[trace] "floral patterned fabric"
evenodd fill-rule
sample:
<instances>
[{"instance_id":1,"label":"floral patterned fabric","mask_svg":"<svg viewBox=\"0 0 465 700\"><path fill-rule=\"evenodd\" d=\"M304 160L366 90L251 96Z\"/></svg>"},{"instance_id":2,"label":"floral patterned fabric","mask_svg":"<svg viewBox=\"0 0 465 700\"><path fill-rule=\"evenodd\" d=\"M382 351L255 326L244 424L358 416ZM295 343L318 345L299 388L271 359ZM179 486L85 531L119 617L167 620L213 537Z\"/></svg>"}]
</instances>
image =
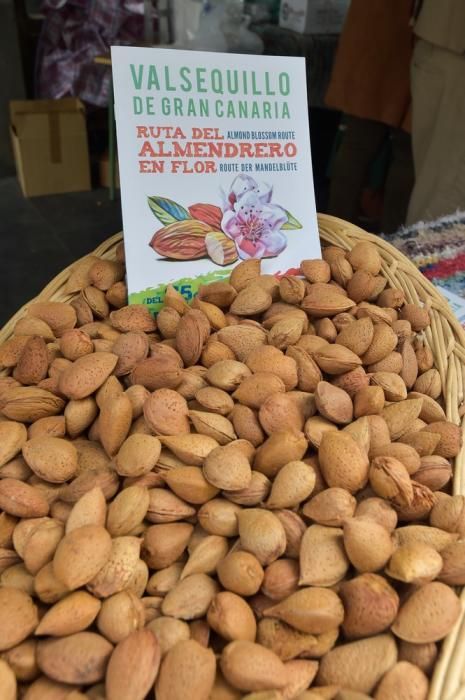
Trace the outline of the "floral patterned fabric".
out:
<instances>
[{"instance_id":1,"label":"floral patterned fabric","mask_svg":"<svg viewBox=\"0 0 465 700\"><path fill-rule=\"evenodd\" d=\"M110 83L110 70L107 66L95 64L94 60L96 56L109 54L111 45L133 45L144 42L144 0L45 0L42 7L45 18L38 50L36 86L37 96L41 98L57 99L67 96L75 96L90 104L98 106L107 106Z\"/></svg>"}]
</instances>

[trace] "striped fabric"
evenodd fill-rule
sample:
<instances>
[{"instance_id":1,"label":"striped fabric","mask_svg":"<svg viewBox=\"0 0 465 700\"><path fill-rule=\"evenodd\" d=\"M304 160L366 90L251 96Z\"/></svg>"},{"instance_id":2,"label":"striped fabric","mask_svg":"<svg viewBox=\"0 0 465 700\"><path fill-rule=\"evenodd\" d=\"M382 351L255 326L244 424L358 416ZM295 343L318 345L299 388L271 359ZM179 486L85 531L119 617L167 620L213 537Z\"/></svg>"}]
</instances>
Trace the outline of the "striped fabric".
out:
<instances>
[{"instance_id":1,"label":"striped fabric","mask_svg":"<svg viewBox=\"0 0 465 700\"><path fill-rule=\"evenodd\" d=\"M465 212L460 211L455 214L430 222L420 222L408 228L403 228L393 234L382 234L383 238L392 244L414 263L433 284L447 288L448 290L465 298Z\"/></svg>"}]
</instances>

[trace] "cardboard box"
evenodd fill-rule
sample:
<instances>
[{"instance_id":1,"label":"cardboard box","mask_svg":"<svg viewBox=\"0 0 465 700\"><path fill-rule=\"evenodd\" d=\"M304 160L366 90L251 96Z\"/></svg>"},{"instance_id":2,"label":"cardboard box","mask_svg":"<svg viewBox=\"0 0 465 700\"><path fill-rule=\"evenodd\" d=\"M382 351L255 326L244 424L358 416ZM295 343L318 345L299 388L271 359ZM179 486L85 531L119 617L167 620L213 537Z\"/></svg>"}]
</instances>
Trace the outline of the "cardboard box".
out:
<instances>
[{"instance_id":1,"label":"cardboard box","mask_svg":"<svg viewBox=\"0 0 465 700\"><path fill-rule=\"evenodd\" d=\"M350 0L282 0L280 10L280 16L279 25L284 28L303 34L339 34L343 26L350 2Z\"/></svg>"},{"instance_id":2,"label":"cardboard box","mask_svg":"<svg viewBox=\"0 0 465 700\"><path fill-rule=\"evenodd\" d=\"M18 178L24 195L28 197L42 195L87 190L91 189L89 158L84 104L77 98L65 98L58 100L30 100L10 102L10 130Z\"/></svg>"}]
</instances>

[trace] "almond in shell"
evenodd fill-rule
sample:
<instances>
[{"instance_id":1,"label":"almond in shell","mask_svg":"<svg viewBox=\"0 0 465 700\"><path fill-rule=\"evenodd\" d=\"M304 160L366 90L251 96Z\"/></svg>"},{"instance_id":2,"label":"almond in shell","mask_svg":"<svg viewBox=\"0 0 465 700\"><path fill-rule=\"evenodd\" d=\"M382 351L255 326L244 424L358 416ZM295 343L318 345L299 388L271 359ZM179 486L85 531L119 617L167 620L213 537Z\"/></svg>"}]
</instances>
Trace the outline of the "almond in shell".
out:
<instances>
[{"instance_id":1,"label":"almond in shell","mask_svg":"<svg viewBox=\"0 0 465 700\"><path fill-rule=\"evenodd\" d=\"M434 581L414 590L401 607L392 628L393 633L401 639L414 643L427 643L437 641L445 637L450 631L459 617L461 608L460 600L451 588L442 583Z\"/></svg>"},{"instance_id":2,"label":"almond in shell","mask_svg":"<svg viewBox=\"0 0 465 700\"><path fill-rule=\"evenodd\" d=\"M360 692L370 694L380 680L389 669L393 667L397 660L397 648L393 637L389 633L343 644L331 650L321 661L317 681L318 685L334 685Z\"/></svg>"},{"instance_id":3,"label":"almond in shell","mask_svg":"<svg viewBox=\"0 0 465 700\"><path fill-rule=\"evenodd\" d=\"M203 700L209 697L215 681L216 665L215 655L211 649L206 649L194 640L181 641L168 651L162 662L156 684L156 694L158 700L184 700L188 696L193 700Z\"/></svg>"},{"instance_id":4,"label":"almond in shell","mask_svg":"<svg viewBox=\"0 0 465 700\"><path fill-rule=\"evenodd\" d=\"M46 379L49 362L47 347L44 339L39 336L33 336L28 339L21 353L13 373L14 378L24 385L31 385L38 384L41 380Z\"/></svg>"},{"instance_id":5,"label":"almond in shell","mask_svg":"<svg viewBox=\"0 0 465 700\"><path fill-rule=\"evenodd\" d=\"M300 558L300 574L299 585L328 587L337 584L346 574L349 567L349 561L344 549L342 529L313 524L306 531L301 541Z\"/></svg>"},{"instance_id":6,"label":"almond in shell","mask_svg":"<svg viewBox=\"0 0 465 700\"><path fill-rule=\"evenodd\" d=\"M53 561L53 573L70 591L75 590L91 581L107 562L110 557L112 549L111 536L102 526L86 525L71 531L63 539L58 546Z\"/></svg>"},{"instance_id":7,"label":"almond in shell","mask_svg":"<svg viewBox=\"0 0 465 700\"><path fill-rule=\"evenodd\" d=\"M95 392L105 381L114 369L118 360L117 356L111 353L105 352L99 352L81 357L72 364L69 368L62 372L59 378L59 387L61 392L70 399L81 399Z\"/></svg>"},{"instance_id":8,"label":"almond in shell","mask_svg":"<svg viewBox=\"0 0 465 700\"><path fill-rule=\"evenodd\" d=\"M244 691L258 691L270 689L282 688L287 684L288 676L284 664L274 652L253 642L245 640L235 640L226 646L221 654L220 665L221 669L227 681L234 687Z\"/></svg>"},{"instance_id":9,"label":"almond in shell","mask_svg":"<svg viewBox=\"0 0 465 700\"><path fill-rule=\"evenodd\" d=\"M366 484L368 477L368 457L348 433L328 431L323 434L318 454L320 464L324 478L329 486L344 488L351 493L358 491ZM352 466L349 473L345 467L349 460Z\"/></svg>"},{"instance_id":10,"label":"almond in shell","mask_svg":"<svg viewBox=\"0 0 465 700\"><path fill-rule=\"evenodd\" d=\"M34 631L37 626L39 621L37 608L32 599L28 594L23 591L16 588L8 587L0 587L0 608L2 623L2 627L0 637L0 651L4 651L14 647L23 641Z\"/></svg>"},{"instance_id":11,"label":"almond in shell","mask_svg":"<svg viewBox=\"0 0 465 700\"><path fill-rule=\"evenodd\" d=\"M107 700L143 700L152 687L157 676L161 658L161 650L155 634L149 629L135 631L119 642L111 654L106 672L105 688ZM128 668L132 669L130 673L126 673Z\"/></svg>"},{"instance_id":12,"label":"almond in shell","mask_svg":"<svg viewBox=\"0 0 465 700\"><path fill-rule=\"evenodd\" d=\"M34 438L25 443L23 447L23 455L25 460L28 465L38 476L47 481L54 483L62 483L70 479L77 473L78 467L78 458L77 451L72 443L62 438L44 436Z\"/></svg>"},{"instance_id":13,"label":"almond in shell","mask_svg":"<svg viewBox=\"0 0 465 700\"><path fill-rule=\"evenodd\" d=\"M311 634L322 634L337 627L342 623L344 612L341 600L331 589L315 587L306 587L301 589L275 605L265 610L265 616L275 617L285 622L298 630Z\"/></svg>"},{"instance_id":14,"label":"almond in shell","mask_svg":"<svg viewBox=\"0 0 465 700\"><path fill-rule=\"evenodd\" d=\"M111 644L101 636L92 632L80 632L71 635L55 639L51 638L39 641L37 648L37 660L39 667L49 678L63 683L88 684L96 683L104 678L106 667L113 648Z\"/></svg>"},{"instance_id":15,"label":"almond in shell","mask_svg":"<svg viewBox=\"0 0 465 700\"><path fill-rule=\"evenodd\" d=\"M102 603L85 591L75 591L65 597L50 608L42 618L35 631L35 635L45 635L57 637L61 637L83 631L92 624L99 612Z\"/></svg>"}]
</instances>

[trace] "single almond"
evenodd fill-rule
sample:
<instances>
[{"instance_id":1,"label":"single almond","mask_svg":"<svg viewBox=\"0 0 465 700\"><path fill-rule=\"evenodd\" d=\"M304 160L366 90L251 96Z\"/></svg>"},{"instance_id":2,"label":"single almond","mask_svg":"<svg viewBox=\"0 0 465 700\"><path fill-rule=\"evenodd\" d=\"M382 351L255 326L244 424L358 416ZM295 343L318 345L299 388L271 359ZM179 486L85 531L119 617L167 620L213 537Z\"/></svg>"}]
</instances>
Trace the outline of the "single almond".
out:
<instances>
[{"instance_id":1,"label":"single almond","mask_svg":"<svg viewBox=\"0 0 465 700\"><path fill-rule=\"evenodd\" d=\"M92 624L99 612L102 603L85 591L75 591L53 605L42 618L35 631L35 635L45 635L61 637L83 631Z\"/></svg>"},{"instance_id":2,"label":"single almond","mask_svg":"<svg viewBox=\"0 0 465 700\"><path fill-rule=\"evenodd\" d=\"M388 634L383 634L343 644L333 649L321 659L317 680L318 685L334 685L338 687L348 688L362 693L371 694L376 685L388 670L393 667L397 660L397 649L393 636Z\"/></svg>"},{"instance_id":3,"label":"single almond","mask_svg":"<svg viewBox=\"0 0 465 700\"><path fill-rule=\"evenodd\" d=\"M163 614L185 620L190 620L203 617L206 613L211 603L218 591L218 584L210 577L202 573L193 574L180 581L164 598L161 607Z\"/></svg>"},{"instance_id":4,"label":"single almond","mask_svg":"<svg viewBox=\"0 0 465 700\"><path fill-rule=\"evenodd\" d=\"M185 640L178 643L168 651L162 662L155 687L157 700L185 700L186 696L193 700L203 700L209 697L214 684L216 669L215 655L211 649L206 649L194 640Z\"/></svg>"},{"instance_id":5,"label":"single almond","mask_svg":"<svg viewBox=\"0 0 465 700\"><path fill-rule=\"evenodd\" d=\"M357 516L346 521L343 526L344 534L344 546L348 557L353 566L360 572L374 572L383 568L389 559L393 551L393 545L390 534L384 526L372 520Z\"/></svg>"},{"instance_id":6,"label":"single almond","mask_svg":"<svg viewBox=\"0 0 465 700\"><path fill-rule=\"evenodd\" d=\"M391 578L415 585L421 585L435 579L439 574L442 568L442 556L432 547L423 543L420 542L398 547L393 554L385 571Z\"/></svg>"},{"instance_id":7,"label":"single almond","mask_svg":"<svg viewBox=\"0 0 465 700\"><path fill-rule=\"evenodd\" d=\"M50 678L61 683L90 684L100 682L104 677L106 667L113 648L111 644L101 636L92 632L80 632L68 636L55 639L51 638L39 642L37 648L37 660L40 670Z\"/></svg>"},{"instance_id":8,"label":"single almond","mask_svg":"<svg viewBox=\"0 0 465 700\"><path fill-rule=\"evenodd\" d=\"M159 524L151 526L145 531L142 551L142 555L151 569L162 569L174 563L185 550L189 541L193 530L193 526L187 523L170 523L168 524Z\"/></svg>"},{"instance_id":9,"label":"single almond","mask_svg":"<svg viewBox=\"0 0 465 700\"><path fill-rule=\"evenodd\" d=\"M323 475L329 486L344 488L352 493L358 491L366 484L368 477L368 458L351 436L345 433L328 431L324 433L321 442L318 455ZM349 473L346 466L349 461L353 465Z\"/></svg>"},{"instance_id":10,"label":"single almond","mask_svg":"<svg viewBox=\"0 0 465 700\"><path fill-rule=\"evenodd\" d=\"M241 511L238 516L239 534L242 547L256 556L259 562L263 565L268 564L275 560L284 553L286 545L286 538L284 529L278 518L271 512L261 509L253 508Z\"/></svg>"},{"instance_id":11,"label":"single almond","mask_svg":"<svg viewBox=\"0 0 465 700\"><path fill-rule=\"evenodd\" d=\"M108 700L143 700L151 689L157 676L161 658L161 650L155 634L149 629L135 631L119 642L113 651L109 660L106 672L105 690ZM132 669L130 673L126 673L128 668Z\"/></svg>"},{"instance_id":12,"label":"single almond","mask_svg":"<svg viewBox=\"0 0 465 700\"><path fill-rule=\"evenodd\" d=\"M344 616L344 612L341 600L331 589L315 587L306 587L301 589L275 605L265 610L265 615L278 618L300 631L312 634L321 634L333 629L341 624Z\"/></svg>"},{"instance_id":13,"label":"single almond","mask_svg":"<svg viewBox=\"0 0 465 700\"><path fill-rule=\"evenodd\" d=\"M351 422L353 417L353 405L350 396L344 390L334 386L328 382L322 381L317 384L315 391L315 401L319 414L333 423L341 425L345 425Z\"/></svg>"},{"instance_id":14,"label":"single almond","mask_svg":"<svg viewBox=\"0 0 465 700\"><path fill-rule=\"evenodd\" d=\"M105 598L123 590L128 587L134 576L139 559L141 544L140 540L136 537L132 536L123 536L112 539L110 555L98 572L87 585L88 590L97 597Z\"/></svg>"},{"instance_id":15,"label":"single almond","mask_svg":"<svg viewBox=\"0 0 465 700\"><path fill-rule=\"evenodd\" d=\"M74 362L71 367L63 372L59 378L59 383L60 391L70 399L81 399L95 392L104 382L114 369L118 360L117 356L108 352L99 352L81 357Z\"/></svg>"},{"instance_id":16,"label":"single almond","mask_svg":"<svg viewBox=\"0 0 465 700\"><path fill-rule=\"evenodd\" d=\"M349 562L344 547L342 529L313 524L306 531L302 539L299 559L300 563L300 574L299 585L314 586L332 586L341 581L349 569Z\"/></svg>"},{"instance_id":17,"label":"single almond","mask_svg":"<svg viewBox=\"0 0 465 700\"><path fill-rule=\"evenodd\" d=\"M315 473L308 465L301 461L291 461L285 465L277 474L272 486L270 495L266 504L267 508L273 509L292 508L297 506L309 497L315 485L316 479Z\"/></svg>"},{"instance_id":18,"label":"single almond","mask_svg":"<svg viewBox=\"0 0 465 700\"><path fill-rule=\"evenodd\" d=\"M343 625L344 634L349 639L354 639L371 636L387 630L396 618L399 606L399 597L396 592L383 577L372 573L364 573L348 581L343 582L339 591L344 607L345 613Z\"/></svg>"},{"instance_id":19,"label":"single almond","mask_svg":"<svg viewBox=\"0 0 465 700\"><path fill-rule=\"evenodd\" d=\"M444 638L450 631L459 617L461 608L460 600L451 588L440 582L430 582L413 591L400 608L399 613L392 627L393 633L401 639L415 643L425 643L437 641Z\"/></svg>"},{"instance_id":20,"label":"single almond","mask_svg":"<svg viewBox=\"0 0 465 700\"><path fill-rule=\"evenodd\" d=\"M4 651L12 648L23 641L34 631L37 626L39 621L37 608L32 599L28 594L23 591L16 588L6 587L0 587L0 611L2 622L2 626L0 638L0 651Z\"/></svg>"},{"instance_id":21,"label":"single almond","mask_svg":"<svg viewBox=\"0 0 465 700\"><path fill-rule=\"evenodd\" d=\"M102 526L86 525L71 531L63 539L56 550L53 562L53 571L57 578L70 590L75 590L91 581L107 562L111 554L111 537Z\"/></svg>"},{"instance_id":22,"label":"single almond","mask_svg":"<svg viewBox=\"0 0 465 700\"><path fill-rule=\"evenodd\" d=\"M258 691L277 688L282 688L287 684L288 678L285 666L276 654L262 646L247 640L235 640L226 646L221 654L220 665L223 674L228 682L234 687L244 691Z\"/></svg>"},{"instance_id":23,"label":"single almond","mask_svg":"<svg viewBox=\"0 0 465 700\"><path fill-rule=\"evenodd\" d=\"M213 599L207 611L207 621L211 628L223 638L228 641L241 640L255 641L256 633L256 621L252 610L245 600L237 594L228 591L224 591L217 594Z\"/></svg>"}]
</instances>

